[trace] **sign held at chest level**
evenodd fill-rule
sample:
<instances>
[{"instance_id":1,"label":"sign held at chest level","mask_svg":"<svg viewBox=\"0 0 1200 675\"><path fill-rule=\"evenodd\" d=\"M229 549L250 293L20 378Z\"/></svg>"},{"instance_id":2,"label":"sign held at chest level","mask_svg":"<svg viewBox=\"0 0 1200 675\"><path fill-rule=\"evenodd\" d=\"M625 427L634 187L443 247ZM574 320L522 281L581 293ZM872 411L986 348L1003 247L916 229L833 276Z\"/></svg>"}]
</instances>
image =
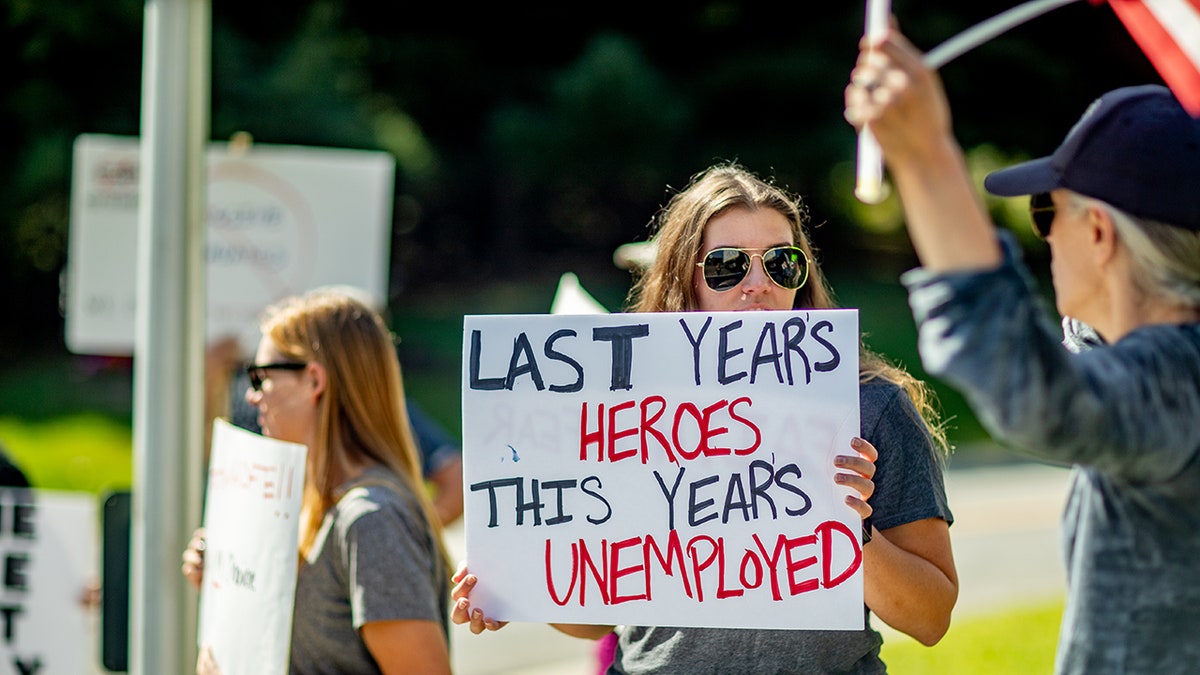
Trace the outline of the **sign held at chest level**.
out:
<instances>
[{"instance_id":1,"label":"sign held at chest level","mask_svg":"<svg viewBox=\"0 0 1200 675\"><path fill-rule=\"evenodd\" d=\"M496 619L607 624L855 629L863 627L859 518L844 502L846 489L834 484L833 456L848 452L850 439L858 433L858 324L853 309L788 312L501 316L471 316L464 319L463 426L467 555L471 571L481 579L471 601Z\"/></svg>"}]
</instances>

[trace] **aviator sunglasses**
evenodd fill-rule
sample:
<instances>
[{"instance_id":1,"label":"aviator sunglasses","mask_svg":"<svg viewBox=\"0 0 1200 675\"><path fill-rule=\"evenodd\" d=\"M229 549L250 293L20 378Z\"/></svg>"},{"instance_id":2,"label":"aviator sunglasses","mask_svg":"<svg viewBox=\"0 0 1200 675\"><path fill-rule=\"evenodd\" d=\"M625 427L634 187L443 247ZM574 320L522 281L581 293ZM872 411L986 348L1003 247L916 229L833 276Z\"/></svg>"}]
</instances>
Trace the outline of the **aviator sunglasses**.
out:
<instances>
[{"instance_id":1,"label":"aviator sunglasses","mask_svg":"<svg viewBox=\"0 0 1200 675\"><path fill-rule=\"evenodd\" d=\"M1030 214L1034 230L1043 239L1049 235L1051 225L1056 213L1056 208L1049 193L1039 193L1030 196Z\"/></svg>"},{"instance_id":2,"label":"aviator sunglasses","mask_svg":"<svg viewBox=\"0 0 1200 675\"><path fill-rule=\"evenodd\" d=\"M307 363L297 362L279 362L281 363L250 364L245 367L245 371L249 378L251 388L255 391L261 391L264 379L266 378L265 371L273 369L282 370L297 371L302 370L307 367Z\"/></svg>"},{"instance_id":3,"label":"aviator sunglasses","mask_svg":"<svg viewBox=\"0 0 1200 675\"><path fill-rule=\"evenodd\" d=\"M733 247L718 247L705 254L703 261L695 264L703 269L703 276L708 287L714 291L725 292L739 285L749 272L754 258L760 258L767 276L777 285L788 290L797 290L807 281L809 262L803 250L795 246L779 246L767 249L744 249Z\"/></svg>"}]
</instances>

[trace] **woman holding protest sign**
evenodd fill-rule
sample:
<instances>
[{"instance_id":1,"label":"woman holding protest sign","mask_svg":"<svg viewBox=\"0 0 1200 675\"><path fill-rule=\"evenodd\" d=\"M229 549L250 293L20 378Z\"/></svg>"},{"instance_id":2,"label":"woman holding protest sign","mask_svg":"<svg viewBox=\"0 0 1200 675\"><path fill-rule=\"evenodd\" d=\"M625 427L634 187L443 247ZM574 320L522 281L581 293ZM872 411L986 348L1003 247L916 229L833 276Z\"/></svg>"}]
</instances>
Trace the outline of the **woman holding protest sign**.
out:
<instances>
[{"instance_id":1,"label":"woman holding protest sign","mask_svg":"<svg viewBox=\"0 0 1200 675\"><path fill-rule=\"evenodd\" d=\"M406 415L401 375L390 334L379 314L343 292L320 291L282 301L267 311L255 363L247 367L251 382L246 399L257 408L264 435L309 447L300 524L300 552L290 657L292 673L341 672L450 672L446 596L449 572L437 517L422 487L418 455ZM184 555L184 573L198 588L203 574L204 535L200 532Z\"/></svg>"},{"instance_id":2,"label":"woman holding protest sign","mask_svg":"<svg viewBox=\"0 0 1200 675\"><path fill-rule=\"evenodd\" d=\"M837 457L837 481L860 494L846 497L846 503L864 519L864 611L931 646L946 632L957 595L957 581L948 532L951 516L945 496L940 455L944 442L923 384L868 350L860 349L861 437L851 445L856 454ZM799 200L734 164L712 166L674 197L657 218L656 257L630 293L630 308L638 312L789 310L796 308L832 308L836 306L805 233L807 214ZM878 651L883 639L868 623L863 631L812 631L622 626L611 672L886 672ZM456 574L451 619L457 623L469 623L473 633L502 626L471 608L468 596L479 580L463 568ZM597 639L613 631L613 626L555 625L566 634Z\"/></svg>"}]
</instances>

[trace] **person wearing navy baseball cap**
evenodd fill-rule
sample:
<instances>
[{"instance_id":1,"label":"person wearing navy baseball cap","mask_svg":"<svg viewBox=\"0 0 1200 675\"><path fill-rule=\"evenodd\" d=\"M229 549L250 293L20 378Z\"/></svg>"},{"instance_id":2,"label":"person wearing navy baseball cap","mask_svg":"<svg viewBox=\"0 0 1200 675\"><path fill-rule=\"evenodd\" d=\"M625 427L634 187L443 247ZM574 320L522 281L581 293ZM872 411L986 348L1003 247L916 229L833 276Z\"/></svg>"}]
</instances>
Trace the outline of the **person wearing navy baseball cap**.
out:
<instances>
[{"instance_id":1,"label":"person wearing navy baseball cap","mask_svg":"<svg viewBox=\"0 0 1200 675\"><path fill-rule=\"evenodd\" d=\"M1200 227L1200 123L1188 115L1168 89L1157 84L1117 89L1102 96L1092 104L1052 155L992 173L984 180L985 189L998 196L1040 195L1061 189L1102 200L1130 215L1194 231ZM1048 221L1042 220L1047 231L1038 230L1042 236L1048 236Z\"/></svg>"},{"instance_id":2,"label":"person wearing navy baseball cap","mask_svg":"<svg viewBox=\"0 0 1200 675\"><path fill-rule=\"evenodd\" d=\"M984 181L986 190L1001 196L1029 195L1035 230L1048 241L1056 307L1066 323L1092 326L1096 338L1084 344L1064 340L1051 315L1041 303L1010 233L997 234L969 177L962 150L952 135L950 111L940 80L905 37L894 30L862 51L846 91L846 119L857 128L869 127L878 141L905 210L909 234L923 266L902 276L919 329L919 347L926 370L960 389L994 438L1039 459L1072 466L1072 481L1062 524L1069 586L1055 663L1056 673L1192 673L1200 661L1200 455L1200 121L1188 115L1167 88L1153 85L1120 88L1097 98L1050 156L995 172Z\"/></svg>"}]
</instances>

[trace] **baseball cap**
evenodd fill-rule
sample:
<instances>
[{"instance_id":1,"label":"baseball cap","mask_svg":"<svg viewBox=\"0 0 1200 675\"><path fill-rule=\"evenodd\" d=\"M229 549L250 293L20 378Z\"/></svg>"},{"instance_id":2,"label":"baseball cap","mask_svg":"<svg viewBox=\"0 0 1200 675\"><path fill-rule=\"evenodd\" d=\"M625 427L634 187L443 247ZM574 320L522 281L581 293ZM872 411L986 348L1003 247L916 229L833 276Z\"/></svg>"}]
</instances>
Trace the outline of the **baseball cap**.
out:
<instances>
[{"instance_id":1,"label":"baseball cap","mask_svg":"<svg viewBox=\"0 0 1200 675\"><path fill-rule=\"evenodd\" d=\"M1030 195L1063 188L1101 200L1132 215L1195 231L1200 231L1200 122L1185 111L1167 88L1159 85L1144 85L1116 89L1105 94L1092 103L1052 155L994 172L985 178L984 186L990 193L1000 196Z\"/></svg>"}]
</instances>

